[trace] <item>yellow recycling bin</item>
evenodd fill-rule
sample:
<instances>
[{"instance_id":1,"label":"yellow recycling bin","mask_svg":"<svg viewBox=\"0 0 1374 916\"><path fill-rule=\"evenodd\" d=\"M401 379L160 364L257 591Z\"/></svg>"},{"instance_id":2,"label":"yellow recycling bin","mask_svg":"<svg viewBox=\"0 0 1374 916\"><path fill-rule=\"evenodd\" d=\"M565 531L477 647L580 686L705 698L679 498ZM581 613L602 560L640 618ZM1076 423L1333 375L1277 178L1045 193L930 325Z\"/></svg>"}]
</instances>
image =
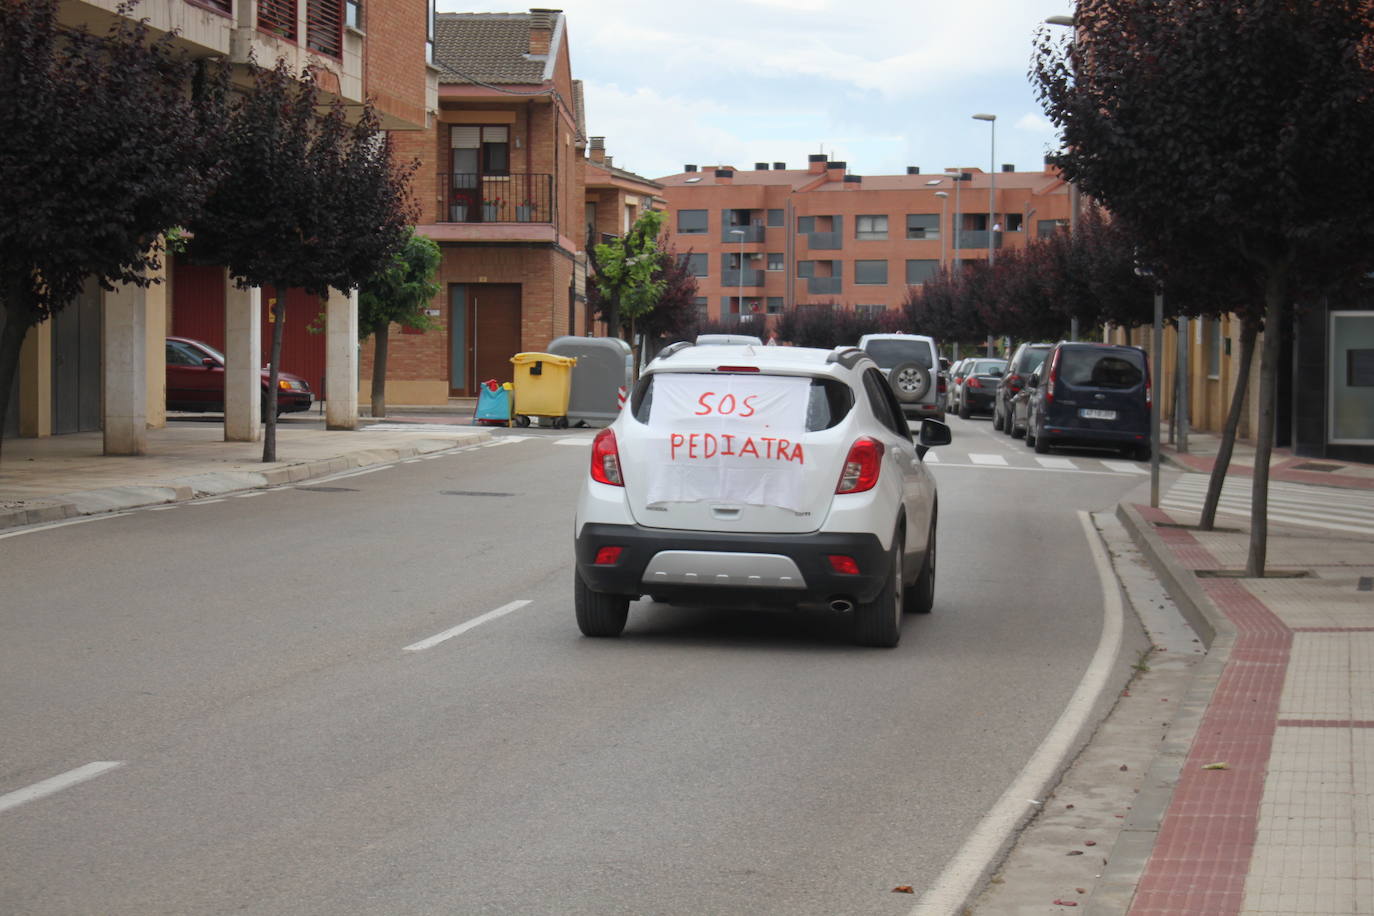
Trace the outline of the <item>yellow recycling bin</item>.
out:
<instances>
[{"instance_id":1,"label":"yellow recycling bin","mask_svg":"<svg viewBox=\"0 0 1374 916\"><path fill-rule=\"evenodd\" d=\"M554 428L566 428L568 424L567 414L571 391L572 368L578 363L576 358L541 352L521 352L510 358L514 368L515 420L517 426L529 427L531 417L549 418Z\"/></svg>"}]
</instances>

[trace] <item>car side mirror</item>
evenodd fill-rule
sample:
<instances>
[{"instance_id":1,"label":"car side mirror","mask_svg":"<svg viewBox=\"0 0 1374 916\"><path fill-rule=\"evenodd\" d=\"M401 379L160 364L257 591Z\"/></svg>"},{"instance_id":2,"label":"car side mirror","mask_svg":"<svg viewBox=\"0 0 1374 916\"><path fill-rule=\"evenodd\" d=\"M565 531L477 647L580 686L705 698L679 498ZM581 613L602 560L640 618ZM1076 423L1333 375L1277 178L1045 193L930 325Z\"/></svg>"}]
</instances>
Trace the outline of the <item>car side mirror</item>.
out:
<instances>
[{"instance_id":1,"label":"car side mirror","mask_svg":"<svg viewBox=\"0 0 1374 916\"><path fill-rule=\"evenodd\" d=\"M922 421L919 437L919 445L926 448L947 445L952 442L952 434L949 426L941 421L928 418Z\"/></svg>"},{"instance_id":2,"label":"car side mirror","mask_svg":"<svg viewBox=\"0 0 1374 916\"><path fill-rule=\"evenodd\" d=\"M207 356L202 359L202 366L207 369L213 369L218 367L218 362L212 357Z\"/></svg>"},{"instance_id":3,"label":"car side mirror","mask_svg":"<svg viewBox=\"0 0 1374 916\"><path fill-rule=\"evenodd\" d=\"M1039 373L1037 372L1031 375L1028 381L1028 387L1033 388L1038 387L1040 379Z\"/></svg>"}]
</instances>

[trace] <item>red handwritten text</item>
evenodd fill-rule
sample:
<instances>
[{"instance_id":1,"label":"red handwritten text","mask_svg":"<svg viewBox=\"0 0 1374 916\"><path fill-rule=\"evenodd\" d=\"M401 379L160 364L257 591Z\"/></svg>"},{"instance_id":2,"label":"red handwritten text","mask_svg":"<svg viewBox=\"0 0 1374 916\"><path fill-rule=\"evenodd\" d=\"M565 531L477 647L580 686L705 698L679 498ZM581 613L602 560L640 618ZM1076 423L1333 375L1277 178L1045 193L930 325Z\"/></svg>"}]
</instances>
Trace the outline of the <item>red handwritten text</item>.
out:
<instances>
[{"instance_id":1,"label":"red handwritten text","mask_svg":"<svg viewBox=\"0 0 1374 916\"><path fill-rule=\"evenodd\" d=\"M672 433L670 437L670 460L678 460L680 456L692 460L703 460L723 456L753 457L762 460L774 460L804 464L805 459L802 445L785 438L764 436L741 436L728 434L700 433Z\"/></svg>"}]
</instances>

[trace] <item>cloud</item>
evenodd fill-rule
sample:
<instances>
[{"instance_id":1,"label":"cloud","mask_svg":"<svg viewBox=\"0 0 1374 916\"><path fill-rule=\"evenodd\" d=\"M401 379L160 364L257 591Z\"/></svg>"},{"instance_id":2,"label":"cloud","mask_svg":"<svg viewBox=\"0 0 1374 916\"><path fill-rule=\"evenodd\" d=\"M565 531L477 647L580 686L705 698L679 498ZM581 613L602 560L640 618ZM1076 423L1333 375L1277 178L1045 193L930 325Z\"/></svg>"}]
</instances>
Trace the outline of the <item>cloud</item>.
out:
<instances>
[{"instance_id":1,"label":"cloud","mask_svg":"<svg viewBox=\"0 0 1374 916\"><path fill-rule=\"evenodd\" d=\"M1057 128L1049 119L1037 113L1025 113L1014 125L1016 129L1032 133L1050 136L1057 135Z\"/></svg>"}]
</instances>

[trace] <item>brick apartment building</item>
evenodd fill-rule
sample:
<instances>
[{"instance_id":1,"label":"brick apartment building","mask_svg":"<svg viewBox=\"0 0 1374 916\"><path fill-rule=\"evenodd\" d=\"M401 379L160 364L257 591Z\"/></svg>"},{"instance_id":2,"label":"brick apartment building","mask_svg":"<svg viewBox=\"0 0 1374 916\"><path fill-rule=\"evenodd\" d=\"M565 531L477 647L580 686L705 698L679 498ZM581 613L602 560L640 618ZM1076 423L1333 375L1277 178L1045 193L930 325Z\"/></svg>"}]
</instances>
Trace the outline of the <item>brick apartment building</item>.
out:
<instances>
[{"instance_id":1,"label":"brick apartment building","mask_svg":"<svg viewBox=\"0 0 1374 916\"><path fill-rule=\"evenodd\" d=\"M1068 222L1070 211L1068 187L1055 171L1017 172L1006 166L994 176L975 168L948 171L963 175L923 174L913 167L903 176L862 176L849 174L845 163L812 154L805 170L787 168L784 162L757 162L752 170L687 165L682 173L657 179L665 191L673 249L690 262L699 285L699 305L708 318L750 321L798 306L825 303L876 312L901 307L910 285L920 284L945 262L989 258L989 239L996 250L1024 247L1030 232L1045 234ZM989 232L989 189L993 191L993 232Z\"/></svg>"},{"instance_id":2,"label":"brick apartment building","mask_svg":"<svg viewBox=\"0 0 1374 916\"><path fill-rule=\"evenodd\" d=\"M48 321L30 330L25 342L6 434L39 437L68 432L104 430L106 454L142 454L146 428L165 425L165 336L176 332L207 341L227 354L225 438L252 441L260 436L259 367L263 364L262 341L271 333L263 290L237 290L223 267L193 266L170 259L160 285L102 290L92 281L80 297ZM321 0L164 0L135 7L131 15L147 18L154 35L177 30L177 44L193 56L230 62L237 85L249 85L249 59L266 65L283 58L295 72L314 67L325 103L337 98L354 108L370 97L389 131L417 131L428 127L429 112L437 107L437 81L427 59L433 39L433 0ZM356 299L340 292L321 304L293 291L289 293L284 368L304 374L317 389L328 379L330 424L347 427L356 423ZM119 11L117 0L66 0L58 11L62 24L100 31ZM326 334L309 335L305 326L326 310Z\"/></svg>"}]
</instances>

